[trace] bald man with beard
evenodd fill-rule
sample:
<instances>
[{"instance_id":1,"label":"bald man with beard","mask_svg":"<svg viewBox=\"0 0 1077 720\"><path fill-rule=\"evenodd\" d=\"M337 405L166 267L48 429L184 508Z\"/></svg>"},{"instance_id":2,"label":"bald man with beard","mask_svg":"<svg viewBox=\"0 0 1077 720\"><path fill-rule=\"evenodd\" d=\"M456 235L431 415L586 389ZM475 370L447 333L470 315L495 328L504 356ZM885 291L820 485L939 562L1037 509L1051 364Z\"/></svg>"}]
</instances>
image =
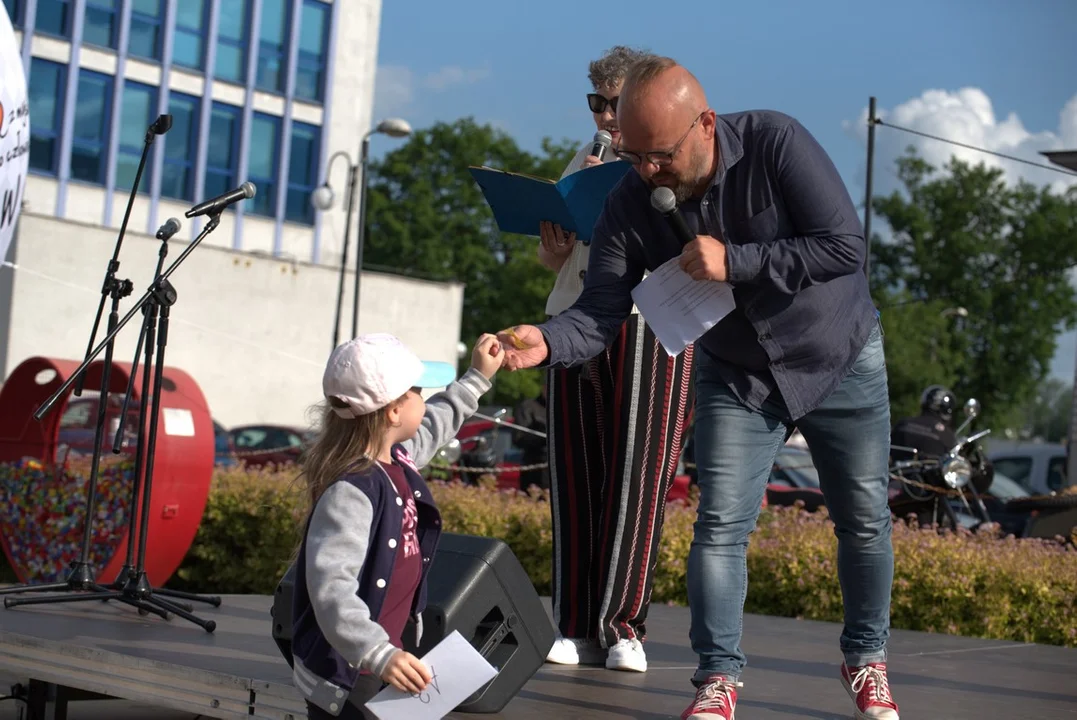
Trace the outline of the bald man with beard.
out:
<instances>
[{"instance_id":1,"label":"bald man with beard","mask_svg":"<svg viewBox=\"0 0 1077 720\"><path fill-rule=\"evenodd\" d=\"M595 226L584 290L573 306L540 326L520 325L513 328L521 348L504 332L506 368L577 366L598 353L611 341L634 305L630 294L643 276L674 257L693 279L730 283L737 307L697 341L695 448L700 496L688 566L691 643L700 660L692 679L696 694L682 720L731 720L746 659L740 646L747 579L746 552L776 454L793 428L799 429L810 449L838 541L837 574L843 595L845 623L838 643L844 660L835 672L852 699L859 720L898 720L898 708L890 693L886 667L893 557L887 492L890 419L885 356L880 322L863 273L866 245L857 211L830 158L802 124L781 112L763 110L717 115L694 75L669 58L654 57L636 64L626 79L617 111L621 137L616 154L635 168L613 189ZM651 192L660 185L674 190L680 212L697 236L685 245L650 203Z\"/></svg>"}]
</instances>

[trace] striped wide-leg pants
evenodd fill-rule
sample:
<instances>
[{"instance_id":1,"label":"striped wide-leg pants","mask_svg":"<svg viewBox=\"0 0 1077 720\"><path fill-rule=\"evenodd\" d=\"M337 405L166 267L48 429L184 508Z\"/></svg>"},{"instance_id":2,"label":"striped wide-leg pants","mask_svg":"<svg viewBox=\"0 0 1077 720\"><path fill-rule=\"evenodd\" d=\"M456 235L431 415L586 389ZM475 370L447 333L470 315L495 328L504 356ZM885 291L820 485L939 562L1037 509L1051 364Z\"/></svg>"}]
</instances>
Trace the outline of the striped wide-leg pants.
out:
<instances>
[{"instance_id":1,"label":"striped wide-leg pants","mask_svg":"<svg viewBox=\"0 0 1077 720\"><path fill-rule=\"evenodd\" d=\"M607 649L622 639L643 639L664 516L664 506L685 440L685 426L693 405L694 348L690 346L676 358L670 358L640 315L632 314L606 351L578 367L548 370L547 387L548 442L553 540L553 615L562 637L598 640Z\"/></svg>"}]
</instances>

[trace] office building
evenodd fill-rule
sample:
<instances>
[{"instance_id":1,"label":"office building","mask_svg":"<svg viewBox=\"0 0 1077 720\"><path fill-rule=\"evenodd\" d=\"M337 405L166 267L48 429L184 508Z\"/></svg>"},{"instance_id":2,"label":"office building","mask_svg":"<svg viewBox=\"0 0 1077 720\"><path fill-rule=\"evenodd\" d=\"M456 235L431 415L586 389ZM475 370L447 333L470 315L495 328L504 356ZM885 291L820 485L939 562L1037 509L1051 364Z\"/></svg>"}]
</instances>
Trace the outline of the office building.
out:
<instances>
[{"instance_id":1,"label":"office building","mask_svg":"<svg viewBox=\"0 0 1077 720\"><path fill-rule=\"evenodd\" d=\"M167 217L179 217L196 202L223 193L249 180L257 186L257 196L230 209L231 218L204 242L246 251L260 251L305 262L338 264L343 224L342 208L320 214L311 207L310 193L321 181L331 149L357 153L358 140L370 125L381 1L377 0L3 0L15 28L29 82L32 131L27 211L105 227L119 228L137 169L147 127L161 112L173 115L171 131L156 140L144 172L129 228L152 234ZM184 239L193 238L201 223L185 221ZM340 166L336 187L345 184Z\"/></svg>"},{"instance_id":2,"label":"office building","mask_svg":"<svg viewBox=\"0 0 1077 720\"><path fill-rule=\"evenodd\" d=\"M12 19L28 79L31 117L30 172L14 242L0 274L0 383L24 360L37 355L81 362L101 295L102 280L124 216L148 127L160 113L172 114L172 129L154 141L121 249L119 278L132 280L134 292L120 303L122 316L149 286L161 246L153 235L170 216L184 221L165 261L172 263L203 226L200 218L183 218L192 205L251 181L258 195L229 207L219 226L170 278L179 296L172 311L165 364L187 371L203 389L213 417L226 426L250 423L305 424L309 406L318 400L321 374L332 343L344 222L346 167L337 162L329 179L338 199L331 211L315 212L309 194L324 181L329 156L343 150L356 162L362 136L370 128L381 0L1 0ZM426 359L457 362L464 287L363 271L360 292L358 332L393 331ZM352 332L355 218L339 331L342 339ZM132 320L116 338L116 361L132 361L140 324ZM96 340L105 336L106 310Z\"/></svg>"}]
</instances>

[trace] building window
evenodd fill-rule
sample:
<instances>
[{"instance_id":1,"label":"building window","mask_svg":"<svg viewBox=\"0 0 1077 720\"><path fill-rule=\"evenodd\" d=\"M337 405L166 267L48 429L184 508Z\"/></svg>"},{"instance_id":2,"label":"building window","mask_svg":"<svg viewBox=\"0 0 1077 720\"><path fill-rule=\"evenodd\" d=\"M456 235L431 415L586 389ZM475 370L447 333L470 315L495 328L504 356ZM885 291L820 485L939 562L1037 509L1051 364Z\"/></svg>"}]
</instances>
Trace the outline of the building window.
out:
<instances>
[{"instance_id":1,"label":"building window","mask_svg":"<svg viewBox=\"0 0 1077 720\"><path fill-rule=\"evenodd\" d=\"M300 34L295 90L295 97L308 100L321 101L323 97L327 49L330 5L316 0L304 0L301 17Z\"/></svg>"},{"instance_id":2,"label":"building window","mask_svg":"<svg viewBox=\"0 0 1077 720\"><path fill-rule=\"evenodd\" d=\"M29 104L32 121L30 142L29 165L32 169L51 174L56 174L58 168L59 152L59 138L61 129L66 71L65 66L35 57L31 60L29 91Z\"/></svg>"},{"instance_id":3,"label":"building window","mask_svg":"<svg viewBox=\"0 0 1077 720\"><path fill-rule=\"evenodd\" d=\"M62 37L68 37L70 30L70 15L73 9L71 0L38 0L36 11L36 17L34 31Z\"/></svg>"},{"instance_id":4,"label":"building window","mask_svg":"<svg viewBox=\"0 0 1077 720\"><path fill-rule=\"evenodd\" d=\"M208 143L207 165L203 193L204 199L216 197L235 188L238 162L241 121L241 109L230 105L214 102L212 108L210 131ZM261 194L260 187L257 194Z\"/></svg>"},{"instance_id":5,"label":"building window","mask_svg":"<svg viewBox=\"0 0 1077 720\"><path fill-rule=\"evenodd\" d=\"M249 0L220 0L219 11L218 35L216 49L215 78L238 84L245 84L246 55L249 32Z\"/></svg>"},{"instance_id":6,"label":"building window","mask_svg":"<svg viewBox=\"0 0 1077 720\"><path fill-rule=\"evenodd\" d=\"M85 17L83 28L83 42L103 47L116 48L116 38L118 27L118 0L86 0Z\"/></svg>"},{"instance_id":7,"label":"building window","mask_svg":"<svg viewBox=\"0 0 1077 720\"><path fill-rule=\"evenodd\" d=\"M22 18L20 17L22 1L20 0L3 0L4 7L6 8L9 19L14 27L19 27L22 23Z\"/></svg>"},{"instance_id":8,"label":"building window","mask_svg":"<svg viewBox=\"0 0 1077 720\"><path fill-rule=\"evenodd\" d=\"M200 114L200 102L198 98L172 91L169 97L169 111L173 119L172 127L164 137L165 146L162 173L161 196L191 202L193 201L193 159L197 148L198 126Z\"/></svg>"},{"instance_id":9,"label":"building window","mask_svg":"<svg viewBox=\"0 0 1077 720\"><path fill-rule=\"evenodd\" d=\"M130 23L128 49L129 55L152 60L160 60L161 50L161 30L163 18L163 0L132 0L131 18Z\"/></svg>"},{"instance_id":10,"label":"building window","mask_svg":"<svg viewBox=\"0 0 1077 720\"><path fill-rule=\"evenodd\" d=\"M310 200L311 194L315 188L320 152L320 127L298 122L293 122L290 151L285 219L293 222L311 225L314 223L314 210Z\"/></svg>"},{"instance_id":11,"label":"building window","mask_svg":"<svg viewBox=\"0 0 1077 720\"><path fill-rule=\"evenodd\" d=\"M78 87L71 158L71 178L79 180L104 185L108 137L113 80L111 76L81 69L78 73Z\"/></svg>"},{"instance_id":12,"label":"building window","mask_svg":"<svg viewBox=\"0 0 1077 720\"><path fill-rule=\"evenodd\" d=\"M250 180L256 184L257 192L249 204L250 213L275 217L279 162L279 153L281 118L254 112L252 121L248 173Z\"/></svg>"},{"instance_id":13,"label":"building window","mask_svg":"<svg viewBox=\"0 0 1077 720\"><path fill-rule=\"evenodd\" d=\"M149 126L155 119L155 109L157 105L157 88L128 80L124 85L122 103L120 131L116 164L116 190L130 191L134 182L144 146L145 137ZM138 192L146 192L148 188L148 179L152 163L152 154L147 160L138 188Z\"/></svg>"},{"instance_id":14,"label":"building window","mask_svg":"<svg viewBox=\"0 0 1077 720\"><path fill-rule=\"evenodd\" d=\"M283 92L285 83L286 39L286 29L288 25L288 2L284 0L263 0L259 41L258 60L256 80L256 86L260 89L272 92Z\"/></svg>"},{"instance_id":15,"label":"building window","mask_svg":"<svg viewBox=\"0 0 1077 720\"><path fill-rule=\"evenodd\" d=\"M172 63L179 66L199 70L204 67L205 42L204 37L207 24L206 0L183 0L176 3L176 18L173 44Z\"/></svg>"}]
</instances>

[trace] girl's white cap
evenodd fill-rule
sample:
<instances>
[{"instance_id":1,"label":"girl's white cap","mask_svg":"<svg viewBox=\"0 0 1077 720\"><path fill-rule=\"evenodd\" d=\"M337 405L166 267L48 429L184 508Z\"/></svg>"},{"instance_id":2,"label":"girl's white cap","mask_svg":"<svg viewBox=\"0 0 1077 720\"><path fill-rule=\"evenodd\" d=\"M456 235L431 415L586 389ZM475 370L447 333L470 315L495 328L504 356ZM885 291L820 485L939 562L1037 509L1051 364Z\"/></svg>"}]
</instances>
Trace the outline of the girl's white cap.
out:
<instances>
[{"instance_id":1,"label":"girl's white cap","mask_svg":"<svg viewBox=\"0 0 1077 720\"><path fill-rule=\"evenodd\" d=\"M379 410L401 397L411 388L436 388L448 386L456 377L456 368L449 363L422 361L395 336L385 333L373 333L360 336L337 347L330 356L323 377L323 393L328 398L335 398L347 404L346 408L333 407L336 414L344 418L353 418Z\"/></svg>"}]
</instances>

